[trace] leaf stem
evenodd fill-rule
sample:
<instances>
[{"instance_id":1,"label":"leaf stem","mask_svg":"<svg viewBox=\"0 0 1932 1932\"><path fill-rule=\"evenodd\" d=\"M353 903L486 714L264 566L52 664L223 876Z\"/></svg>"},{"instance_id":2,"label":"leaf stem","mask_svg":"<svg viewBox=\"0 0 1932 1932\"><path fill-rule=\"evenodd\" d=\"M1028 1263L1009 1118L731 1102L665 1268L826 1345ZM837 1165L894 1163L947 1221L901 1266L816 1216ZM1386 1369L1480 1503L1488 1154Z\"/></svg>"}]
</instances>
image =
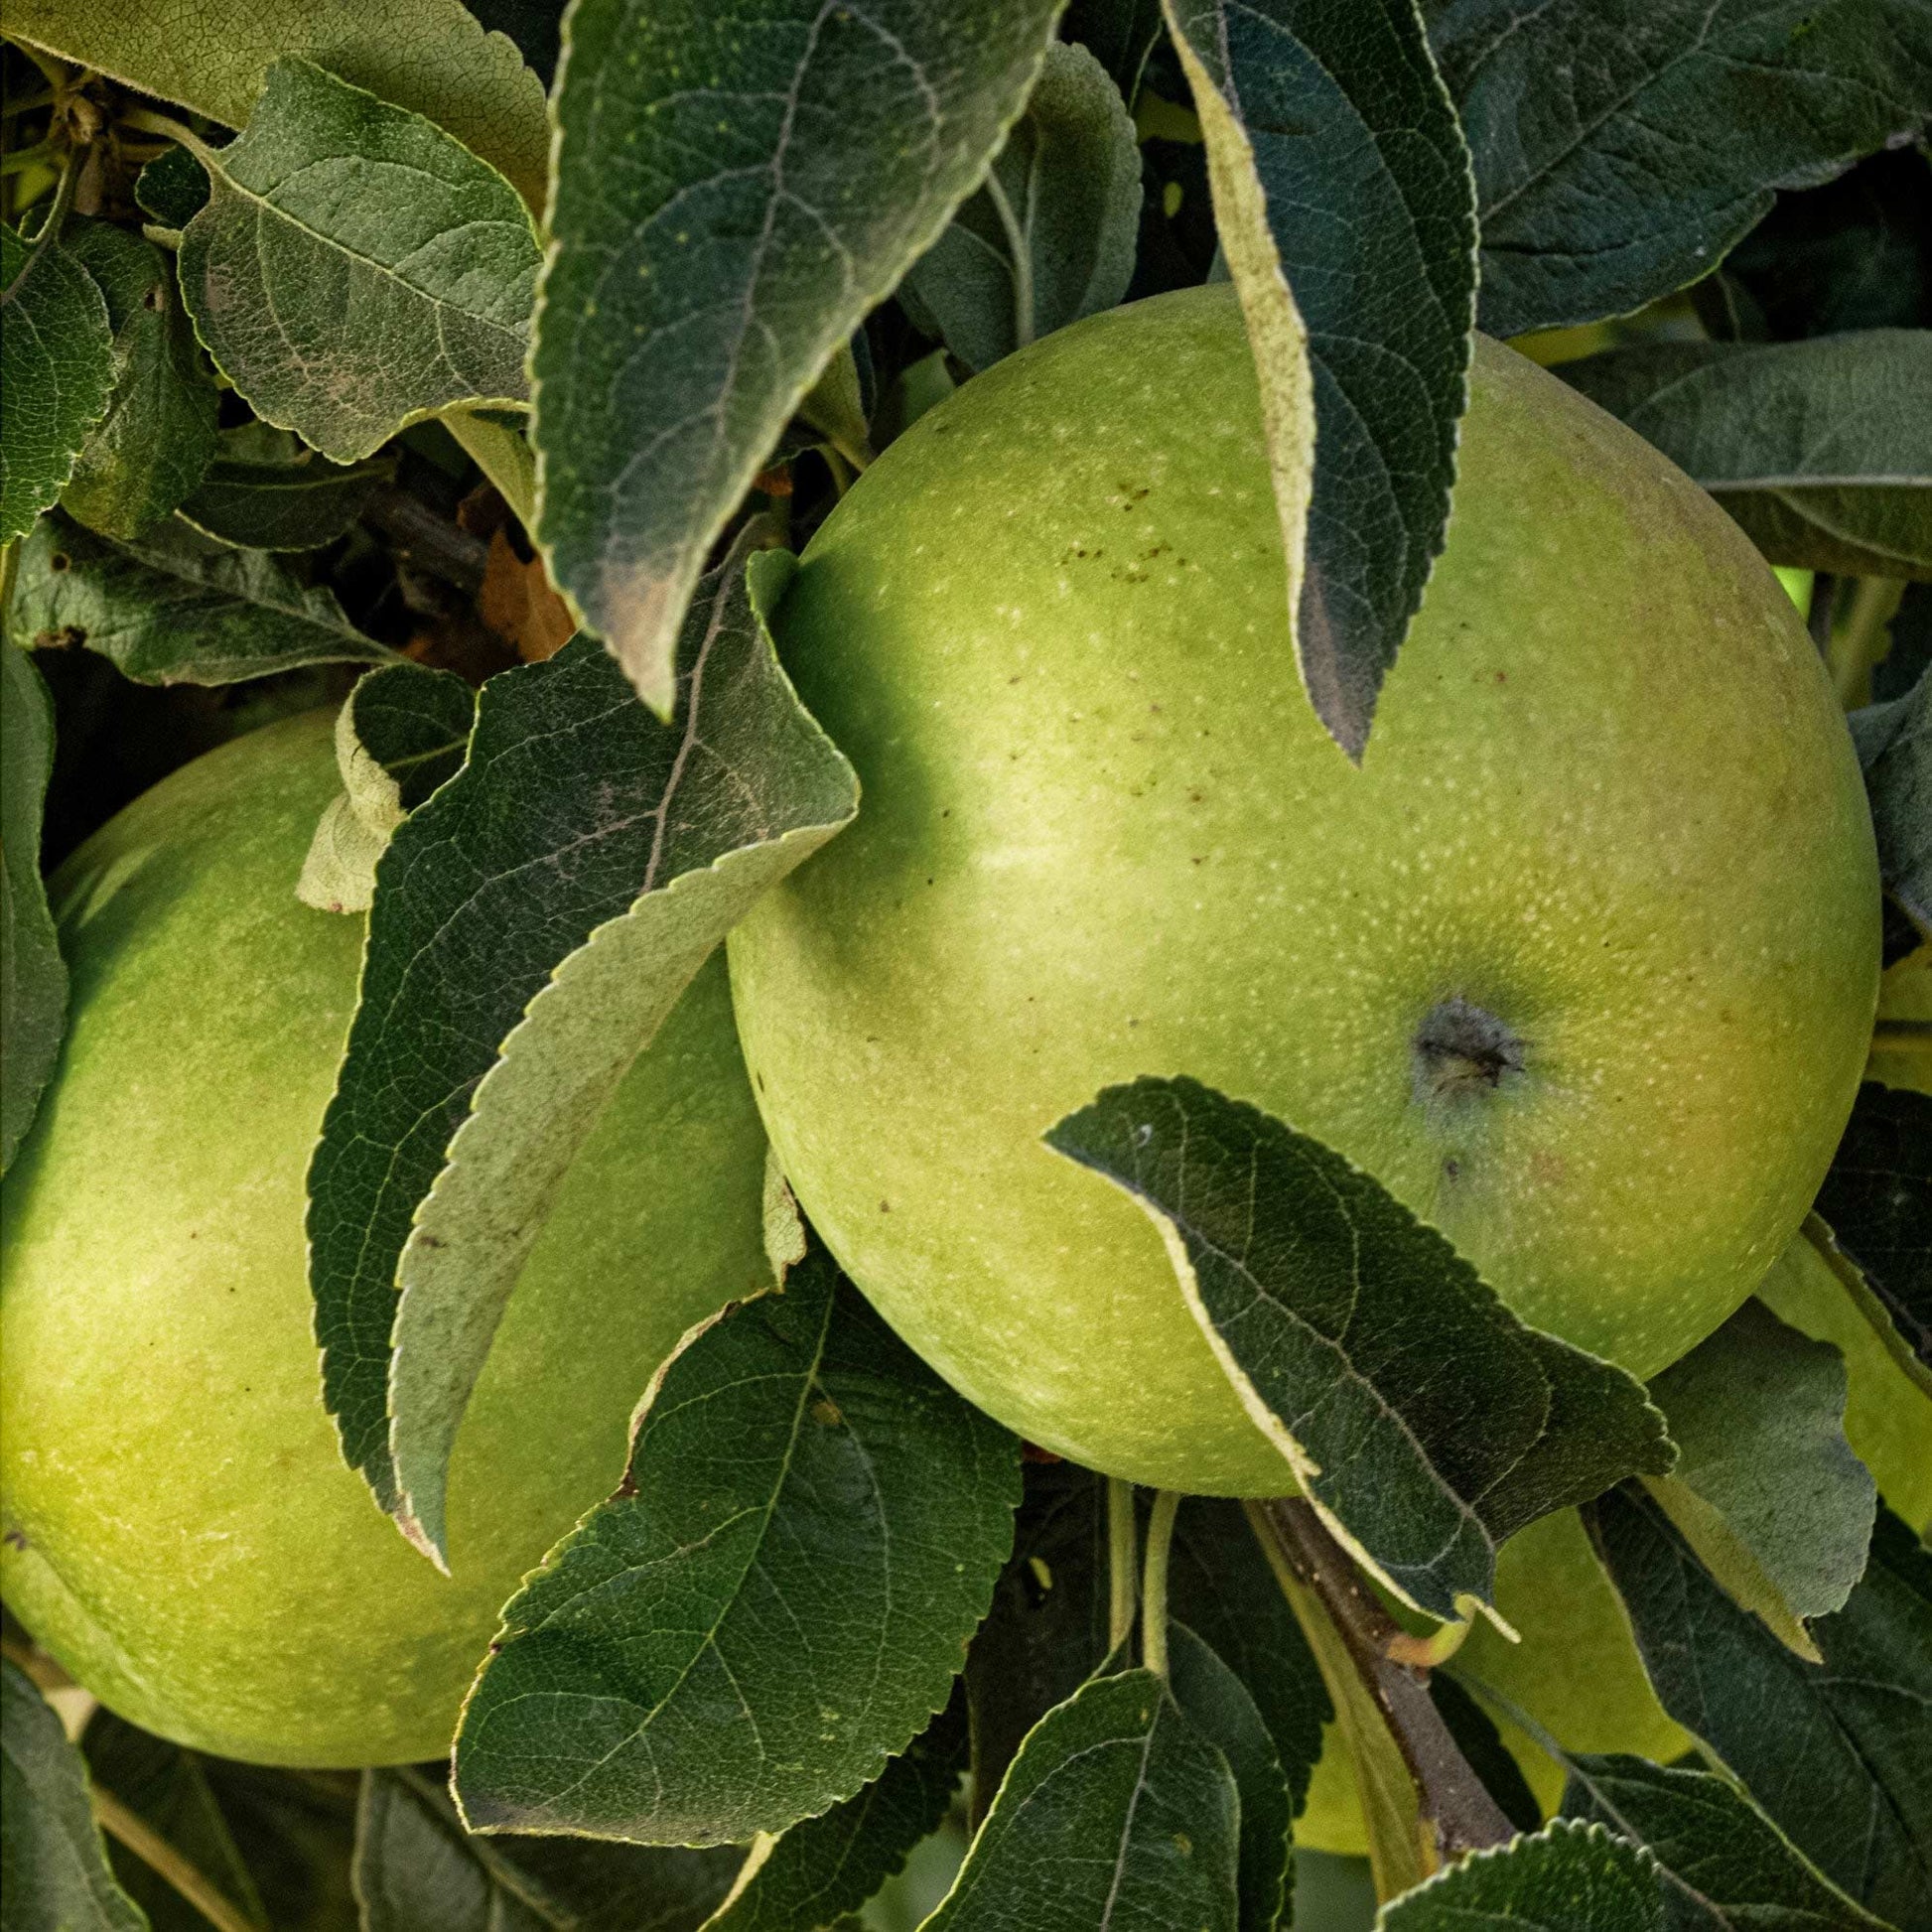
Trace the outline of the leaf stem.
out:
<instances>
[{"instance_id":1,"label":"leaf stem","mask_svg":"<svg viewBox=\"0 0 1932 1932\"><path fill-rule=\"evenodd\" d=\"M171 117L150 109L134 107L125 110L120 117L121 125L161 136L185 148L205 166L218 166L220 156L189 128Z\"/></svg>"},{"instance_id":2,"label":"leaf stem","mask_svg":"<svg viewBox=\"0 0 1932 1932\"><path fill-rule=\"evenodd\" d=\"M990 169L983 185L994 206L1007 237L1012 257L1016 348L1023 348L1035 340L1035 297L1031 253L1012 205L994 169Z\"/></svg>"},{"instance_id":3,"label":"leaf stem","mask_svg":"<svg viewBox=\"0 0 1932 1932\"><path fill-rule=\"evenodd\" d=\"M1110 1572L1109 1653L1117 1652L1126 1641L1134 1621L1137 1596L1137 1539L1133 1483L1119 1478L1108 1478L1107 1488Z\"/></svg>"},{"instance_id":4,"label":"leaf stem","mask_svg":"<svg viewBox=\"0 0 1932 1932\"><path fill-rule=\"evenodd\" d=\"M1506 1843L1516 1833L1461 1753L1427 1690L1427 1670L1398 1661L1392 1651L1403 1632L1306 1499L1295 1497L1247 1504L1250 1520L1272 1562L1286 1567L1327 1614L1396 1743L1419 1793L1423 1817L1433 1823L1439 1852L1446 1862L1468 1852Z\"/></svg>"},{"instance_id":5,"label":"leaf stem","mask_svg":"<svg viewBox=\"0 0 1932 1932\"><path fill-rule=\"evenodd\" d=\"M12 281L0 294L0 306L9 305L57 243L73 204L88 143L70 148L64 162L53 205L35 235L29 255Z\"/></svg>"},{"instance_id":6,"label":"leaf stem","mask_svg":"<svg viewBox=\"0 0 1932 1932\"><path fill-rule=\"evenodd\" d=\"M219 1932L261 1932L258 1924L243 1914L190 1862L143 1819L110 1793L95 1783L90 1794L94 1815L102 1828L160 1875Z\"/></svg>"},{"instance_id":7,"label":"leaf stem","mask_svg":"<svg viewBox=\"0 0 1932 1932\"><path fill-rule=\"evenodd\" d=\"M1836 692L1845 708L1855 708L1870 701L1870 672L1885 656L1889 648L1889 626L1903 597L1903 579L1863 577L1851 580L1851 597L1839 596L1827 656Z\"/></svg>"},{"instance_id":8,"label":"leaf stem","mask_svg":"<svg viewBox=\"0 0 1932 1932\"><path fill-rule=\"evenodd\" d=\"M1142 1597L1142 1640L1144 1665L1165 1681L1169 1673L1168 1587L1173 1534L1180 1498L1178 1492L1164 1490L1156 1492L1148 1526Z\"/></svg>"}]
</instances>

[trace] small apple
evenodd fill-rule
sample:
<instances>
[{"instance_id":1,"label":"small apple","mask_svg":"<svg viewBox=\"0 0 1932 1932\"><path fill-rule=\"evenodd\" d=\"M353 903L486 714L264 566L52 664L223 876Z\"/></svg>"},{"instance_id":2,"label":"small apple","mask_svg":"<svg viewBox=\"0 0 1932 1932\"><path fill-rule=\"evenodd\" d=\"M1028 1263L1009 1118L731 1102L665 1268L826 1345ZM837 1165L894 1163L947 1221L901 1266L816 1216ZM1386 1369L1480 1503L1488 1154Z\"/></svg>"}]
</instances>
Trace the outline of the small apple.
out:
<instances>
[{"instance_id":1,"label":"small apple","mask_svg":"<svg viewBox=\"0 0 1932 1932\"><path fill-rule=\"evenodd\" d=\"M973 1401L1040 1445L1107 1472L1181 1491L1281 1492L1284 1464L1244 1414L1183 1305L1157 1231L1128 1197L1046 1149L1040 1136L1111 1082L1185 1072L1336 1147L1453 1240L1523 1318L1647 1378L1717 1327L1762 1276L1804 1216L1848 1114L1870 1035L1880 937L1873 837L1849 735L1803 623L1731 519L1649 446L1512 349L1478 342L1450 536L1356 769L1324 734L1299 684L1286 629L1280 532L1241 312L1226 285L1167 295L1082 322L1006 360L919 420L862 479L811 542L777 618L783 655L802 696L859 769L866 803L855 826L761 900L730 940L734 999L763 1117L799 1200L845 1269L905 1338Z\"/></svg>"},{"instance_id":2,"label":"small apple","mask_svg":"<svg viewBox=\"0 0 1932 1932\"><path fill-rule=\"evenodd\" d=\"M105 1703L148 1729L229 1757L314 1767L437 1758L448 1751L461 1700L520 1578L623 1473L630 1409L688 1324L768 1280L759 1237L763 1143L737 1049L721 962L703 972L600 1121L519 1283L459 1438L452 1474L452 1579L410 1549L343 1458L321 1396L304 1239L305 1173L354 1006L364 921L303 906L293 890L314 825L339 784L326 714L252 733L179 771L122 812L64 866L53 889L73 986L69 1033L57 1078L0 1195L1 1580L8 1602L46 1648Z\"/></svg>"}]
</instances>

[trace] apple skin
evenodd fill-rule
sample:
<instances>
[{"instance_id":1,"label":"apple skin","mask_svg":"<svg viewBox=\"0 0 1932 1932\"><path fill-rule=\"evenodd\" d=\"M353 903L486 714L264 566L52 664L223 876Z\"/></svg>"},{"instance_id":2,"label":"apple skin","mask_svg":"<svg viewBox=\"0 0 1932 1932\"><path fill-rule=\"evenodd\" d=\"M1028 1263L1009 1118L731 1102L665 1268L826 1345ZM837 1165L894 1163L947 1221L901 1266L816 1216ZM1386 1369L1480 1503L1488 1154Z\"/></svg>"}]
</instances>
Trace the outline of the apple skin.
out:
<instances>
[{"instance_id":1,"label":"apple skin","mask_svg":"<svg viewBox=\"0 0 1932 1932\"><path fill-rule=\"evenodd\" d=\"M5 1598L45 1647L105 1703L147 1729L232 1758L316 1767L432 1759L448 1752L461 1701L519 1578L622 1476L629 1416L656 1365L691 1323L769 1281L759 1236L763 1141L737 1049L721 961L708 965L594 1130L511 1302L460 1435L452 1471L450 1580L407 1546L345 1460L322 1399L304 1238L305 1173L354 1005L365 921L306 908L292 891L318 817L339 786L327 714L259 730L182 769L132 804L67 862L53 888L73 988L70 1030L58 1077L0 1195L0 1396L7 1422L0 1471Z\"/></svg>"},{"instance_id":2,"label":"apple skin","mask_svg":"<svg viewBox=\"0 0 1932 1932\"><path fill-rule=\"evenodd\" d=\"M1299 685L1284 619L1281 547L1248 345L1227 286L1163 296L1080 323L1006 360L920 420L863 477L811 542L776 620L787 670L864 782L859 822L760 901L730 939L735 1004L766 1126L798 1198L846 1270L907 1341L971 1399L1035 1442L1108 1473L1181 1491L1280 1493L1284 1465L1244 1414L1182 1304L1156 1228L1126 1195L1046 1149L1041 1134L1112 1081L1186 1072L1334 1146L1449 1236L1521 1317L1648 1378L1737 1307L1800 1223L1848 1115L1869 1037L1878 973L1879 901L1872 833L1849 735L1803 625L1771 573L1726 514L1645 443L1513 350L1478 342L1450 535L1356 770L1323 733ZM1521 1044L1522 1072L1444 1098L1417 1042L1426 1018L1458 998L1493 1014Z\"/></svg>"}]
</instances>

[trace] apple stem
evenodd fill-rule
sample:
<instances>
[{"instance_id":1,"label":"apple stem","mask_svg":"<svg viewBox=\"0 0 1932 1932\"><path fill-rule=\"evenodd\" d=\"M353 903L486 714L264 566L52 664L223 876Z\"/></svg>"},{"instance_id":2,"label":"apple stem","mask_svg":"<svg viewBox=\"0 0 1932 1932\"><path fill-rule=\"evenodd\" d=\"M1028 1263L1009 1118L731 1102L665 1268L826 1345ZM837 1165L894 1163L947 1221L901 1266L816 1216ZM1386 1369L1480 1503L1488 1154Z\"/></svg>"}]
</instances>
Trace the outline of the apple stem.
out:
<instances>
[{"instance_id":1,"label":"apple stem","mask_svg":"<svg viewBox=\"0 0 1932 1932\"><path fill-rule=\"evenodd\" d=\"M1120 1651L1131 1630L1136 1612L1137 1561L1134 1485L1122 1478L1108 1478L1107 1488L1110 1570L1109 1653Z\"/></svg>"},{"instance_id":2,"label":"apple stem","mask_svg":"<svg viewBox=\"0 0 1932 1932\"><path fill-rule=\"evenodd\" d=\"M1166 1681L1169 1673L1168 1620L1168 1582L1173 1533L1180 1498L1179 1493L1163 1489L1155 1495L1148 1527L1142 1594L1142 1653L1146 1668Z\"/></svg>"},{"instance_id":3,"label":"apple stem","mask_svg":"<svg viewBox=\"0 0 1932 1932\"><path fill-rule=\"evenodd\" d=\"M1327 1616L1395 1742L1419 1794L1421 1813L1433 1824L1440 1854L1445 1863L1468 1852L1507 1843L1516 1832L1459 1749L1428 1691L1428 1670L1401 1661L1391 1652L1404 1633L1371 1589L1354 1564L1304 1498L1292 1497L1247 1504L1248 1517L1299 1618L1305 1614L1289 1582L1301 1585Z\"/></svg>"}]
</instances>

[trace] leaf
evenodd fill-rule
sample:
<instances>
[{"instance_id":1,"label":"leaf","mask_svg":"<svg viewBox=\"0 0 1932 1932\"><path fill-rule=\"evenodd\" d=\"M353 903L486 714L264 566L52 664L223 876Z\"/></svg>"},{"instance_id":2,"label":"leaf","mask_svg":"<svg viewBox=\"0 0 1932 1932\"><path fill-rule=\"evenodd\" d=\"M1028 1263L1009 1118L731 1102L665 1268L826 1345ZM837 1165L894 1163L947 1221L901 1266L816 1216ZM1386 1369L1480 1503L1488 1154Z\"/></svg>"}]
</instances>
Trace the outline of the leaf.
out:
<instances>
[{"instance_id":1,"label":"leaf","mask_svg":"<svg viewBox=\"0 0 1932 1932\"><path fill-rule=\"evenodd\" d=\"M358 1810L354 1875L363 1932L696 1932L729 1885L735 1861L731 1854L551 1840L480 1839L466 1833L445 1791L416 1769L365 1771Z\"/></svg>"},{"instance_id":2,"label":"leaf","mask_svg":"<svg viewBox=\"0 0 1932 1932\"><path fill-rule=\"evenodd\" d=\"M1646 1478L1650 1492L1705 1564L1740 1604L1757 1612L1783 1640L1816 1663L1818 1655L1797 1621L1841 1610L1863 1570L1876 1508L1876 1484L1846 1439L1844 1425L1848 1380L1844 1357L1832 1344L1811 1340L1752 1298L1692 1352L1652 1381L1649 1391L1680 1450L1670 1475Z\"/></svg>"},{"instance_id":3,"label":"leaf","mask_svg":"<svg viewBox=\"0 0 1932 1932\"><path fill-rule=\"evenodd\" d=\"M230 128L247 126L270 64L285 56L302 56L358 87L432 120L505 174L533 208L543 206L548 146L542 82L524 67L513 45L500 35L487 35L458 0L381 0L381 4L345 6L338 0L8 0L8 33L167 101L179 102Z\"/></svg>"},{"instance_id":4,"label":"leaf","mask_svg":"<svg viewBox=\"0 0 1932 1932\"><path fill-rule=\"evenodd\" d=\"M351 1884L357 1781L352 1774L290 1771L198 1755L199 1766L237 1845L243 1848L272 1932L350 1932L360 1924Z\"/></svg>"},{"instance_id":5,"label":"leaf","mask_svg":"<svg viewBox=\"0 0 1932 1932\"><path fill-rule=\"evenodd\" d=\"M979 191L963 205L938 239L907 272L906 288L932 319L948 346L971 370L982 370L1037 338L1120 302L1132 277L1142 198L1140 155L1132 121L1107 71L1085 48L1051 43L1022 118L1015 123Z\"/></svg>"},{"instance_id":6,"label":"leaf","mask_svg":"<svg viewBox=\"0 0 1932 1932\"><path fill-rule=\"evenodd\" d=\"M1557 1819L1532 1836L1520 1837L1501 1849L1476 1853L1385 1906L1376 1923L1387 1932L1482 1932L1482 1928L1520 1928L1522 1932L1663 1932L1665 1921L1655 1868L1644 1854L1598 1825Z\"/></svg>"},{"instance_id":7,"label":"leaf","mask_svg":"<svg viewBox=\"0 0 1932 1932\"><path fill-rule=\"evenodd\" d=\"M1039 1722L1015 1759L950 1893L922 1932L1092 1932L1097 1926L1183 1928L1190 1932L1236 1932L1239 1799L1226 1759L1183 1714L1160 1679L1144 1669L1093 1680Z\"/></svg>"},{"instance_id":8,"label":"leaf","mask_svg":"<svg viewBox=\"0 0 1932 1932\"><path fill-rule=\"evenodd\" d=\"M1085 47L1105 68L1125 101L1131 108L1149 56L1162 33L1164 22L1160 0L1072 0L1061 20L1062 37Z\"/></svg>"},{"instance_id":9,"label":"leaf","mask_svg":"<svg viewBox=\"0 0 1932 1932\"><path fill-rule=\"evenodd\" d=\"M61 496L62 506L78 520L103 534L133 538L168 516L199 483L214 453L218 396L180 299L172 262L153 242L102 221L71 223L62 244L88 272L104 296L113 337L114 383L104 415L89 434Z\"/></svg>"},{"instance_id":10,"label":"leaf","mask_svg":"<svg viewBox=\"0 0 1932 1932\"><path fill-rule=\"evenodd\" d=\"M1932 578L1932 338L1922 331L1883 329L1783 344L1661 343L1610 351L1561 365L1562 376L1654 445L1716 496L1773 564L1855 574Z\"/></svg>"},{"instance_id":11,"label":"leaf","mask_svg":"<svg viewBox=\"0 0 1932 1932\"><path fill-rule=\"evenodd\" d=\"M147 1918L114 1882L91 1811L83 1763L55 1714L25 1674L7 1659L0 1666L0 1864L9 1932L146 1932Z\"/></svg>"},{"instance_id":12,"label":"leaf","mask_svg":"<svg viewBox=\"0 0 1932 1932\"><path fill-rule=\"evenodd\" d=\"M1174 1621L1170 1627L1172 1695L1195 1728L1219 1750L1232 1776L1238 1800L1238 1925L1243 1932L1273 1932L1288 1904L1293 1808L1287 1773L1261 1713L1238 1675L1188 1626ZM1312 1772L1313 1758L1310 1758L1303 1775Z\"/></svg>"},{"instance_id":13,"label":"leaf","mask_svg":"<svg viewBox=\"0 0 1932 1932\"><path fill-rule=\"evenodd\" d=\"M376 864L402 821L461 767L475 719L476 699L471 687L455 674L407 662L381 667L361 677L339 713L335 748L345 789L324 812L296 887L297 897L324 911L367 911L373 898Z\"/></svg>"},{"instance_id":14,"label":"leaf","mask_svg":"<svg viewBox=\"0 0 1932 1932\"><path fill-rule=\"evenodd\" d=\"M42 879L41 860L44 800L55 753L55 723L52 702L38 670L10 639L0 638L0 1173L4 1172L32 1122L42 1092L56 1065L65 1025L69 981Z\"/></svg>"},{"instance_id":15,"label":"leaf","mask_svg":"<svg viewBox=\"0 0 1932 1932\"><path fill-rule=\"evenodd\" d=\"M397 831L379 866L357 1016L310 1173L311 1270L328 1400L348 1457L419 1548L442 1555L444 1479L451 1443L510 1291L569 1164L612 1092L724 932L762 892L851 820L858 790L849 765L800 706L777 663L763 619L791 567L786 553L763 553L714 572L689 616L679 651L680 708L669 727L652 718L593 639L581 638L552 658L497 675L482 694L467 766Z\"/></svg>"},{"instance_id":16,"label":"leaf","mask_svg":"<svg viewBox=\"0 0 1932 1932\"><path fill-rule=\"evenodd\" d=\"M1860 1272L1861 1303L1870 1314L1874 1301L1922 1370L1932 1372L1932 1095L1867 1082L1861 1086L1847 1129L1816 1202L1816 1213L1828 1224L1831 1240L1828 1257L1848 1261Z\"/></svg>"},{"instance_id":17,"label":"leaf","mask_svg":"<svg viewBox=\"0 0 1932 1932\"><path fill-rule=\"evenodd\" d=\"M111 659L126 677L147 684L224 684L317 662L391 662L396 654L351 626L329 588L303 585L276 557L214 543L176 518L140 539L121 541L99 536L56 514L43 519L23 545L8 629L21 647L85 646Z\"/></svg>"},{"instance_id":18,"label":"leaf","mask_svg":"<svg viewBox=\"0 0 1932 1932\"><path fill-rule=\"evenodd\" d=\"M1932 673L1922 673L1909 694L1854 712L1850 721L1860 755L1878 843L1880 870L1886 889L1924 932L1932 932Z\"/></svg>"},{"instance_id":19,"label":"leaf","mask_svg":"<svg viewBox=\"0 0 1932 1932\"><path fill-rule=\"evenodd\" d=\"M777 1292L735 1307L692 1333L659 1372L640 1410L623 1486L557 1547L504 1612L504 1628L468 1701L456 1746L456 1791L472 1829L563 1831L660 1844L719 1844L783 1830L858 1792L942 1707L1010 1547L1020 1480L1016 1440L954 1394L899 1342L817 1248Z\"/></svg>"},{"instance_id":20,"label":"leaf","mask_svg":"<svg viewBox=\"0 0 1932 1932\"><path fill-rule=\"evenodd\" d=\"M565 603L551 587L541 556L520 557L501 528L491 534L483 583L477 598L478 616L527 662L553 657L577 631L576 621Z\"/></svg>"},{"instance_id":21,"label":"leaf","mask_svg":"<svg viewBox=\"0 0 1932 1932\"><path fill-rule=\"evenodd\" d=\"M263 421L295 431L327 456L344 464L367 457L400 429L461 401L516 402L528 396L524 369L539 252L528 212L507 181L435 125L298 58L275 61L248 130L226 148L195 150L211 183L210 201L183 232L179 260L182 294L214 360Z\"/></svg>"},{"instance_id":22,"label":"leaf","mask_svg":"<svg viewBox=\"0 0 1932 1932\"><path fill-rule=\"evenodd\" d=\"M1585 1522L1631 1618L1640 1655L1661 1703L1673 1718L1701 1739L1824 1874L1902 1932L1921 1932L1932 1923L1932 1787L1924 1773L1925 1717L1932 1700L1932 1561L1898 1518L1880 1510L1865 1574L1843 1610L1811 1624L1823 1665L1803 1662L1730 1599L1700 1565L1654 1501L1625 1485L1585 1508Z\"/></svg>"},{"instance_id":23,"label":"leaf","mask_svg":"<svg viewBox=\"0 0 1932 1932\"><path fill-rule=\"evenodd\" d=\"M1665 1921L1677 1932L1707 1928L1714 1932L1843 1932L1883 1925L1823 1877L1746 1796L1727 1781L1698 1767L1664 1768L1630 1755L1564 1755L1570 1778L1562 1801L1566 1816L1602 1823L1655 1858L1664 1882Z\"/></svg>"},{"instance_id":24,"label":"leaf","mask_svg":"<svg viewBox=\"0 0 1932 1932\"><path fill-rule=\"evenodd\" d=\"M1457 123L1411 0L1167 0L1168 17L1202 120L1219 236L1254 345L1289 572L1288 602L1303 679L1321 722L1350 759L1361 761L1378 693L1445 541L1458 423L1466 402L1475 297L1475 192Z\"/></svg>"},{"instance_id":25,"label":"leaf","mask_svg":"<svg viewBox=\"0 0 1932 1932\"><path fill-rule=\"evenodd\" d=\"M543 479L539 534L554 581L616 654L649 705L669 714L680 625L710 547L830 355L939 232L955 206L978 181L1037 72L1058 0L996 0L964 11L941 0L880 0L866 9L772 0L756 24L685 0L581 0L570 13L557 94L557 174L533 374L539 390L533 432Z\"/></svg>"},{"instance_id":26,"label":"leaf","mask_svg":"<svg viewBox=\"0 0 1932 1932\"><path fill-rule=\"evenodd\" d=\"M821 1816L802 1820L779 1837L756 1842L730 1897L705 1924L705 1932L813 1932L869 1899L889 1877L903 1867L908 1853L942 1823L967 1765L969 1739L965 1692L956 1684L952 1700L920 1734L860 1792Z\"/></svg>"},{"instance_id":27,"label":"leaf","mask_svg":"<svg viewBox=\"0 0 1932 1932\"><path fill-rule=\"evenodd\" d=\"M1592 1495L1628 1472L1665 1473L1671 1453L1662 1419L1624 1372L1519 1322L1449 1244L1343 1158L1260 1111L1183 1077L1115 1086L1047 1132L1047 1145L1118 1183L1160 1226L1186 1301L1244 1403L1328 1526L1403 1599L1439 1618L1455 1618L1462 1598L1491 1599L1496 1545L1535 1518ZM1479 1428L1465 1391L1483 1389Z\"/></svg>"},{"instance_id":28,"label":"leaf","mask_svg":"<svg viewBox=\"0 0 1932 1932\"><path fill-rule=\"evenodd\" d=\"M37 515L57 499L89 433L106 408L114 378L113 344L105 302L91 277L59 245L31 249L12 228L0 222L0 545L27 533Z\"/></svg>"},{"instance_id":29,"label":"leaf","mask_svg":"<svg viewBox=\"0 0 1932 1932\"><path fill-rule=\"evenodd\" d=\"M394 476L394 463L384 458L349 467L333 465L304 450L302 460L287 463L250 461L216 456L195 491L180 506L184 518L207 534L235 547L280 551L302 551L323 547L345 534Z\"/></svg>"},{"instance_id":30,"label":"leaf","mask_svg":"<svg viewBox=\"0 0 1932 1932\"><path fill-rule=\"evenodd\" d=\"M1512 0L1452 0L1432 10L1431 36L1474 158L1482 247L1480 326L1503 337L1623 315L1702 276L1772 207L1775 189L1809 187L1838 175L1855 159L1923 130L1932 96L1932 52L1922 0L1550 0L1527 10Z\"/></svg>"}]
</instances>

